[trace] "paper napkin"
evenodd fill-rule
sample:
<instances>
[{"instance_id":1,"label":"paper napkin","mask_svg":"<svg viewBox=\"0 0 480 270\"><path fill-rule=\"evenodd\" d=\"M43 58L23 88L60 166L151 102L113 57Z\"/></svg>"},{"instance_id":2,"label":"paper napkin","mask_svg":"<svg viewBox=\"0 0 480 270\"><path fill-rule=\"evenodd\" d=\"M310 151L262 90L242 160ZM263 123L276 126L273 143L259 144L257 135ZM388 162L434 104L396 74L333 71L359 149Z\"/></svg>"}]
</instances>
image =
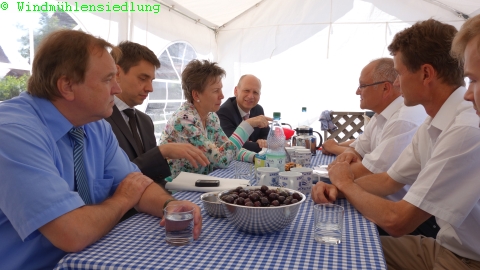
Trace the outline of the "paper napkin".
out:
<instances>
[{"instance_id":1,"label":"paper napkin","mask_svg":"<svg viewBox=\"0 0 480 270\"><path fill-rule=\"evenodd\" d=\"M193 173L181 172L177 177L170 182L166 182L166 189L170 190L183 191L195 191L202 192L221 191L235 188L239 186L249 186L249 180L242 179L222 178ZM195 182L200 179L211 180L219 180L221 184L217 187L196 187Z\"/></svg>"}]
</instances>

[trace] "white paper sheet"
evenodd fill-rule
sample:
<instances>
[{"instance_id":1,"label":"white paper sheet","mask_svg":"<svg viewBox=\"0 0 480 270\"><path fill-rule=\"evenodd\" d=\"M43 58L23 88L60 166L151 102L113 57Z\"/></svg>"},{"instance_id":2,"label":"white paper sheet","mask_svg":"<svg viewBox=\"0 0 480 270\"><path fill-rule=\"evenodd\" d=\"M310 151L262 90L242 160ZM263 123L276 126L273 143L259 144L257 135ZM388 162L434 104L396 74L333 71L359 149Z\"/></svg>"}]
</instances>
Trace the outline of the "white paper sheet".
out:
<instances>
[{"instance_id":1,"label":"white paper sheet","mask_svg":"<svg viewBox=\"0 0 480 270\"><path fill-rule=\"evenodd\" d=\"M328 165L320 165L322 166L317 166L312 169L314 169L313 172L314 173L318 175L323 178L329 178L328 172L327 167L328 169Z\"/></svg>"},{"instance_id":2,"label":"white paper sheet","mask_svg":"<svg viewBox=\"0 0 480 270\"><path fill-rule=\"evenodd\" d=\"M199 174L185 172L181 172L176 178L166 184L166 189L170 190L183 191L195 191L202 192L221 191L235 188L239 186L249 186L249 180L238 179L226 178L222 178L210 176ZM219 180L221 184L217 187L195 187L195 181L200 179L213 180Z\"/></svg>"}]
</instances>

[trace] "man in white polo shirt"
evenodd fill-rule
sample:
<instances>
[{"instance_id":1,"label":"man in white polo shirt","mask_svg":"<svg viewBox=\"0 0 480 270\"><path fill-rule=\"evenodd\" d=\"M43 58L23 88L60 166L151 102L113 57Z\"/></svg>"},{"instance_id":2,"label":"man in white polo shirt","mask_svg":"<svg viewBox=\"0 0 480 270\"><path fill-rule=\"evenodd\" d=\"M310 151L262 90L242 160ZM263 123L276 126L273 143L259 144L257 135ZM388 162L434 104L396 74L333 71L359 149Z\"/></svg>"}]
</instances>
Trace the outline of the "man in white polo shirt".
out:
<instances>
[{"instance_id":1,"label":"man in white polo shirt","mask_svg":"<svg viewBox=\"0 0 480 270\"><path fill-rule=\"evenodd\" d=\"M330 179L335 186L315 186L313 198L317 202L334 200L340 191L365 217L374 222L394 237L386 236L381 237L384 254L389 269L480 269L480 186L478 179L480 172L480 139L479 118L475 114L471 104L463 99L465 92L470 97L464 86L462 67L450 54L450 48L456 32L455 27L431 19L416 24L401 32L397 33L388 49L394 57L395 67L399 74L398 80L407 106L421 104L429 116L419 128L411 143L387 172L363 177L354 181L348 162L338 162L329 169ZM427 237L405 235L432 216L435 216L440 228L437 239ZM392 193L407 184L412 185L402 201L392 202L381 197ZM463 36L470 25L480 23L477 17L465 23L459 36ZM476 43L465 51L478 50L478 37ZM470 88L475 87L476 81L472 81ZM475 77L471 71L470 79Z\"/></svg>"}]
</instances>

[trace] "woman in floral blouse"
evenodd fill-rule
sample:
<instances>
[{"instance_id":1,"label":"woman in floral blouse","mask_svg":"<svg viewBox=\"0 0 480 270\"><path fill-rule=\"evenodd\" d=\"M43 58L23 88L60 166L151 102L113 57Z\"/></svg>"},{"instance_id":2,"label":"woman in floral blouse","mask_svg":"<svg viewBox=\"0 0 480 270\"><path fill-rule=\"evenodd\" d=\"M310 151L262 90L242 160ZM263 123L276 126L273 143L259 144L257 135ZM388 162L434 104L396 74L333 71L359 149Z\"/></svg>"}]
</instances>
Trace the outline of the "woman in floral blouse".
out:
<instances>
[{"instance_id":1,"label":"woman in floral blouse","mask_svg":"<svg viewBox=\"0 0 480 270\"><path fill-rule=\"evenodd\" d=\"M216 168L225 168L235 159L252 163L255 153L242 148L243 143L247 141L254 127L267 127L270 118L262 116L254 117L242 122L231 137L227 137L221 128L219 119L215 112L220 108L221 102L224 97L222 91L222 79L225 75L225 71L214 62L193 60L186 67L182 74L182 88L187 100L172 116L168 122L160 140L160 144L175 142L180 143L190 143L203 151L211 163L205 167L194 165L185 159L170 160L171 178L175 178L181 171L208 174Z\"/></svg>"}]
</instances>

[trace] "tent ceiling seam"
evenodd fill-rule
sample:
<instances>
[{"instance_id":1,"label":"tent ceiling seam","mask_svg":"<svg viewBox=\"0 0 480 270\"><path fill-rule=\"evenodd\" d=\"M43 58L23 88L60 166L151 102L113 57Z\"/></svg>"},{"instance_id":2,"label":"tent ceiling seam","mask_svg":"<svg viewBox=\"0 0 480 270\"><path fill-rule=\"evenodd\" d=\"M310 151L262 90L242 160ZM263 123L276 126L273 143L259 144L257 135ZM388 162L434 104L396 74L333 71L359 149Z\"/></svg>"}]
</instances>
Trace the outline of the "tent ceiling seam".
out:
<instances>
[{"instance_id":1,"label":"tent ceiling seam","mask_svg":"<svg viewBox=\"0 0 480 270\"><path fill-rule=\"evenodd\" d=\"M466 20L470 17L468 15L453 8L439 1L435 0L424 0L422 1L428 2L432 4L436 5L442 8L450 11L456 15L457 17L462 18L465 20Z\"/></svg>"},{"instance_id":2,"label":"tent ceiling seam","mask_svg":"<svg viewBox=\"0 0 480 270\"><path fill-rule=\"evenodd\" d=\"M402 21L394 22L388 21L385 21L381 22L344 22L322 23L313 23L291 24L286 24L264 25L260 26L244 27L240 28L224 29L219 29L219 31L229 31L240 30L258 28L268 27L289 26L296 26L323 25L348 25L350 24L355 25L364 24L362 25L377 24L398 24L409 23L413 24L419 22L417 21ZM448 23L459 22L464 22L464 20L451 20L447 21L443 21Z\"/></svg>"},{"instance_id":3,"label":"tent ceiling seam","mask_svg":"<svg viewBox=\"0 0 480 270\"><path fill-rule=\"evenodd\" d=\"M278 30L278 25L275 30L275 46L272 51L270 55L270 59L272 58L273 54L275 51L277 47L278 39L277 41L278 35L277 36Z\"/></svg>"},{"instance_id":4,"label":"tent ceiling seam","mask_svg":"<svg viewBox=\"0 0 480 270\"><path fill-rule=\"evenodd\" d=\"M258 7L261 3L265 1L266 0L261 0L251 7L247 9L241 13L230 20L224 23L222 26L218 27L218 29L223 28L228 24L233 21L242 16L254 8Z\"/></svg>"},{"instance_id":5,"label":"tent ceiling seam","mask_svg":"<svg viewBox=\"0 0 480 270\"><path fill-rule=\"evenodd\" d=\"M200 24L206 27L216 33L218 28L213 27L201 22L201 19L196 19L176 9L174 5L168 5L162 2L157 0L152 0L168 8L170 12L172 10L185 17L195 22L195 24Z\"/></svg>"},{"instance_id":6,"label":"tent ceiling seam","mask_svg":"<svg viewBox=\"0 0 480 270\"><path fill-rule=\"evenodd\" d=\"M329 19L330 23L328 25L328 31L327 44L326 59L329 59L330 43L330 38L332 29L332 24L333 10L332 12L333 6L333 0L331 0L330 3L330 17Z\"/></svg>"}]
</instances>

